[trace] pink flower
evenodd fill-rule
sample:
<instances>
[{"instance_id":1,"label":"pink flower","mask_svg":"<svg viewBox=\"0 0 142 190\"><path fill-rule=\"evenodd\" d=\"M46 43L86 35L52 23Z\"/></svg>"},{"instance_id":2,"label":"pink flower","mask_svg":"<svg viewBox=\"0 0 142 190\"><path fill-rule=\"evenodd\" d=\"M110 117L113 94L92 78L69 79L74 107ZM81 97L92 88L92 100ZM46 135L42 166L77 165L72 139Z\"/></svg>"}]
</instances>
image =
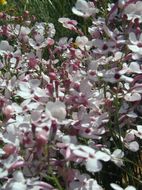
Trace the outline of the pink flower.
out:
<instances>
[{"instance_id":1,"label":"pink flower","mask_svg":"<svg viewBox=\"0 0 142 190\"><path fill-rule=\"evenodd\" d=\"M3 111L2 109L3 113L7 119L11 118L14 113L14 110L11 105L6 105L8 106L3 107Z\"/></svg>"},{"instance_id":2,"label":"pink flower","mask_svg":"<svg viewBox=\"0 0 142 190\"><path fill-rule=\"evenodd\" d=\"M76 29L77 21L76 20L72 20L68 18L62 17L64 18L59 18L58 20L61 24L62 22L63 27L67 28L71 30L78 30Z\"/></svg>"}]
</instances>

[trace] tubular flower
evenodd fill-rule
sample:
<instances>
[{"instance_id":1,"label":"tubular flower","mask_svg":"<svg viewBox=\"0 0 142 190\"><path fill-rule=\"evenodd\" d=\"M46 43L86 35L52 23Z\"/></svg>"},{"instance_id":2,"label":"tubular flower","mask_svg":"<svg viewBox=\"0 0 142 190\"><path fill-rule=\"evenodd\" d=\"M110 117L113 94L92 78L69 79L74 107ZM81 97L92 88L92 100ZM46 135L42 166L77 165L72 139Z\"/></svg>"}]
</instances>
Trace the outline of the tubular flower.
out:
<instances>
[{"instance_id":1,"label":"tubular flower","mask_svg":"<svg viewBox=\"0 0 142 190\"><path fill-rule=\"evenodd\" d=\"M0 5L4 5L8 3L7 2L6 0L0 0Z\"/></svg>"}]
</instances>

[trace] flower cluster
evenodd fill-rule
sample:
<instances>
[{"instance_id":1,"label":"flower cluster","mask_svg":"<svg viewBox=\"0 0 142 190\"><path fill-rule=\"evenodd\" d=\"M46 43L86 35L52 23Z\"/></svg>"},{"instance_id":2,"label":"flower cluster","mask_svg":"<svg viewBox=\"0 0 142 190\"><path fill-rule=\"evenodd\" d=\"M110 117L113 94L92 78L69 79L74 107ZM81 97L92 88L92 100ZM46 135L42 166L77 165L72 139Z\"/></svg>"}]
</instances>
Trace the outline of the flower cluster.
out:
<instances>
[{"instance_id":1,"label":"flower cluster","mask_svg":"<svg viewBox=\"0 0 142 190\"><path fill-rule=\"evenodd\" d=\"M140 9L142 2L129 0L110 5L108 5L108 9L107 18L102 17L96 3L90 2L83 0L78 0L72 10L73 13L85 19L89 17L92 22L87 32L80 29L77 21L69 18L59 18L59 22L66 28L72 31L77 35L73 38L65 37L55 40L56 31L52 23L38 22L31 17L27 10L22 17L11 16L4 13L0 15L3 20L7 23L0 26L0 34L2 38L0 45L0 138L1 145L0 148L0 189L3 190L53 190L57 189L61 190L65 189L72 190L101 190L111 188L118 190L124 189L131 190L140 189L142 185L140 178L142 170L141 164L142 154L141 150L142 128L142 124L141 120L142 114L142 51L141 14Z\"/></svg>"}]
</instances>

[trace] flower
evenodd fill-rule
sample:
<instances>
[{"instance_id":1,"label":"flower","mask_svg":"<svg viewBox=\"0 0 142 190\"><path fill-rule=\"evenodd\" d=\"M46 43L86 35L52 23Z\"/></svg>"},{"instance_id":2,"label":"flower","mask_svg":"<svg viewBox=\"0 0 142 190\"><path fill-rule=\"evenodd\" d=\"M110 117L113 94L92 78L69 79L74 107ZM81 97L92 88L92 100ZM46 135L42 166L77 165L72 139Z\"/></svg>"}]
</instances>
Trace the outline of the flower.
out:
<instances>
[{"instance_id":1,"label":"flower","mask_svg":"<svg viewBox=\"0 0 142 190\"><path fill-rule=\"evenodd\" d=\"M28 82L22 81L19 82L19 90L17 90L17 95L21 97L26 100L27 99L31 100L35 97L41 98L42 97L46 97L47 95L46 96L46 92L45 90L40 88L39 86L40 84L40 80L32 79L34 80L29 80Z\"/></svg>"},{"instance_id":2,"label":"flower","mask_svg":"<svg viewBox=\"0 0 142 190\"><path fill-rule=\"evenodd\" d=\"M4 5L8 3L7 2L6 0L0 0L0 5Z\"/></svg>"},{"instance_id":3,"label":"flower","mask_svg":"<svg viewBox=\"0 0 142 190\"><path fill-rule=\"evenodd\" d=\"M83 179L79 181L76 180L70 183L70 187L69 190L85 190L83 189L90 190L102 190L102 188L97 182L97 181L91 178L89 179Z\"/></svg>"},{"instance_id":4,"label":"flower","mask_svg":"<svg viewBox=\"0 0 142 190\"><path fill-rule=\"evenodd\" d=\"M88 39L86 36L77 36L76 40L75 41L75 45L77 45L77 47L78 47L82 50L89 50L91 48L92 44Z\"/></svg>"},{"instance_id":5,"label":"flower","mask_svg":"<svg viewBox=\"0 0 142 190\"><path fill-rule=\"evenodd\" d=\"M124 152L122 151L123 150L118 149L114 150L114 151L111 156L111 161L113 161L116 165L120 167L124 165L123 162Z\"/></svg>"},{"instance_id":6,"label":"flower","mask_svg":"<svg viewBox=\"0 0 142 190\"><path fill-rule=\"evenodd\" d=\"M27 185L25 184L25 180L23 175L22 172L18 171L15 171L13 175L13 180L12 180L6 185L6 189L13 190L18 190L19 188L23 190L26 190L27 189Z\"/></svg>"},{"instance_id":7,"label":"flower","mask_svg":"<svg viewBox=\"0 0 142 190\"><path fill-rule=\"evenodd\" d=\"M136 53L142 55L142 32L140 35L138 40L137 37L135 33L131 32L129 35L129 40L131 44L128 45L128 48L134 53Z\"/></svg>"},{"instance_id":8,"label":"flower","mask_svg":"<svg viewBox=\"0 0 142 190\"><path fill-rule=\"evenodd\" d=\"M73 151L73 154L79 157L86 159L85 164L86 170L90 172L97 172L101 171L102 167L103 167L101 161L102 161L106 162L110 160L110 156L106 153L101 151L97 151L97 153L94 149L84 145L78 145L78 147L77 145Z\"/></svg>"},{"instance_id":9,"label":"flower","mask_svg":"<svg viewBox=\"0 0 142 190\"><path fill-rule=\"evenodd\" d=\"M124 99L129 102L131 102L140 101L141 99L141 95L139 93L135 92L130 92L128 93L124 96Z\"/></svg>"},{"instance_id":10,"label":"flower","mask_svg":"<svg viewBox=\"0 0 142 190\"><path fill-rule=\"evenodd\" d=\"M95 179L93 179L87 174L83 174L85 173L81 174L77 169L75 172L74 170L74 179L70 182L69 186L69 190L102 190L102 188Z\"/></svg>"},{"instance_id":11,"label":"flower","mask_svg":"<svg viewBox=\"0 0 142 190\"><path fill-rule=\"evenodd\" d=\"M142 2L140 1L135 2L137 3L129 3L124 9L124 13L123 11L124 15L127 15L127 19L130 20L134 21L135 19L139 19L139 22L142 22L142 10L141 12L142 6Z\"/></svg>"},{"instance_id":12,"label":"flower","mask_svg":"<svg viewBox=\"0 0 142 190\"><path fill-rule=\"evenodd\" d=\"M84 1L86 0L77 0L76 5L75 3L75 7L72 8L72 12L78 16L84 17L88 17L96 13L98 13L98 9L93 6L95 5L89 2Z\"/></svg>"},{"instance_id":13,"label":"flower","mask_svg":"<svg viewBox=\"0 0 142 190\"><path fill-rule=\"evenodd\" d=\"M87 171L92 172L96 172L101 171L102 167L103 167L101 161L102 161L106 162L110 160L110 156L106 153L101 151L97 151L94 156L93 158L93 156L87 159L86 162L85 166L86 166Z\"/></svg>"},{"instance_id":14,"label":"flower","mask_svg":"<svg viewBox=\"0 0 142 190\"><path fill-rule=\"evenodd\" d=\"M46 112L49 112L52 116L53 117L60 121L64 120L66 116L66 112L65 105L63 102L56 100L58 101L54 102L49 101L47 104L46 108Z\"/></svg>"},{"instance_id":15,"label":"flower","mask_svg":"<svg viewBox=\"0 0 142 190\"><path fill-rule=\"evenodd\" d=\"M137 131L138 131L135 135L141 139L142 139L142 125L137 125Z\"/></svg>"},{"instance_id":16,"label":"flower","mask_svg":"<svg viewBox=\"0 0 142 190\"><path fill-rule=\"evenodd\" d=\"M126 148L127 148L133 152L137 152L139 149L140 148L138 143L135 141L131 141L133 142L126 142L125 144Z\"/></svg>"},{"instance_id":17,"label":"flower","mask_svg":"<svg viewBox=\"0 0 142 190\"><path fill-rule=\"evenodd\" d=\"M44 48L49 45L50 45L51 41L50 42L51 38L46 38L40 34L36 34L34 37L34 39L30 38L29 39L29 44L33 49L38 50Z\"/></svg>"},{"instance_id":18,"label":"flower","mask_svg":"<svg viewBox=\"0 0 142 190\"><path fill-rule=\"evenodd\" d=\"M14 49L13 48L10 44L9 46L9 42L5 40L2 40L0 43L0 55L11 53L12 53Z\"/></svg>"},{"instance_id":19,"label":"flower","mask_svg":"<svg viewBox=\"0 0 142 190\"><path fill-rule=\"evenodd\" d=\"M121 9L123 9L126 3L126 0L118 0L118 7Z\"/></svg>"},{"instance_id":20,"label":"flower","mask_svg":"<svg viewBox=\"0 0 142 190\"><path fill-rule=\"evenodd\" d=\"M115 190L136 190L136 188L132 186L127 186L125 189L114 183L111 183L110 186Z\"/></svg>"},{"instance_id":21,"label":"flower","mask_svg":"<svg viewBox=\"0 0 142 190\"><path fill-rule=\"evenodd\" d=\"M58 20L63 26L64 27L71 30L76 30L77 21L69 19L70 18L61 17L63 18L59 18Z\"/></svg>"}]
</instances>

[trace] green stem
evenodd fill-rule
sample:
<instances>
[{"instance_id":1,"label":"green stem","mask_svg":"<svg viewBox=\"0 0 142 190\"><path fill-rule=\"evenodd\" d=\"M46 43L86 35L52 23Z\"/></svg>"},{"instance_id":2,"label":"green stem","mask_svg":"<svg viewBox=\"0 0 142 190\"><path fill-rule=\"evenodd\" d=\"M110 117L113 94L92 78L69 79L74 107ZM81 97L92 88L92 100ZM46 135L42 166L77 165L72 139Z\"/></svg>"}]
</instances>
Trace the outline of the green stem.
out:
<instances>
[{"instance_id":1,"label":"green stem","mask_svg":"<svg viewBox=\"0 0 142 190\"><path fill-rule=\"evenodd\" d=\"M49 167L50 173L52 177L52 178L57 186L58 188L58 190L63 190L62 186L60 184L58 179L53 173L53 171L51 167Z\"/></svg>"}]
</instances>

